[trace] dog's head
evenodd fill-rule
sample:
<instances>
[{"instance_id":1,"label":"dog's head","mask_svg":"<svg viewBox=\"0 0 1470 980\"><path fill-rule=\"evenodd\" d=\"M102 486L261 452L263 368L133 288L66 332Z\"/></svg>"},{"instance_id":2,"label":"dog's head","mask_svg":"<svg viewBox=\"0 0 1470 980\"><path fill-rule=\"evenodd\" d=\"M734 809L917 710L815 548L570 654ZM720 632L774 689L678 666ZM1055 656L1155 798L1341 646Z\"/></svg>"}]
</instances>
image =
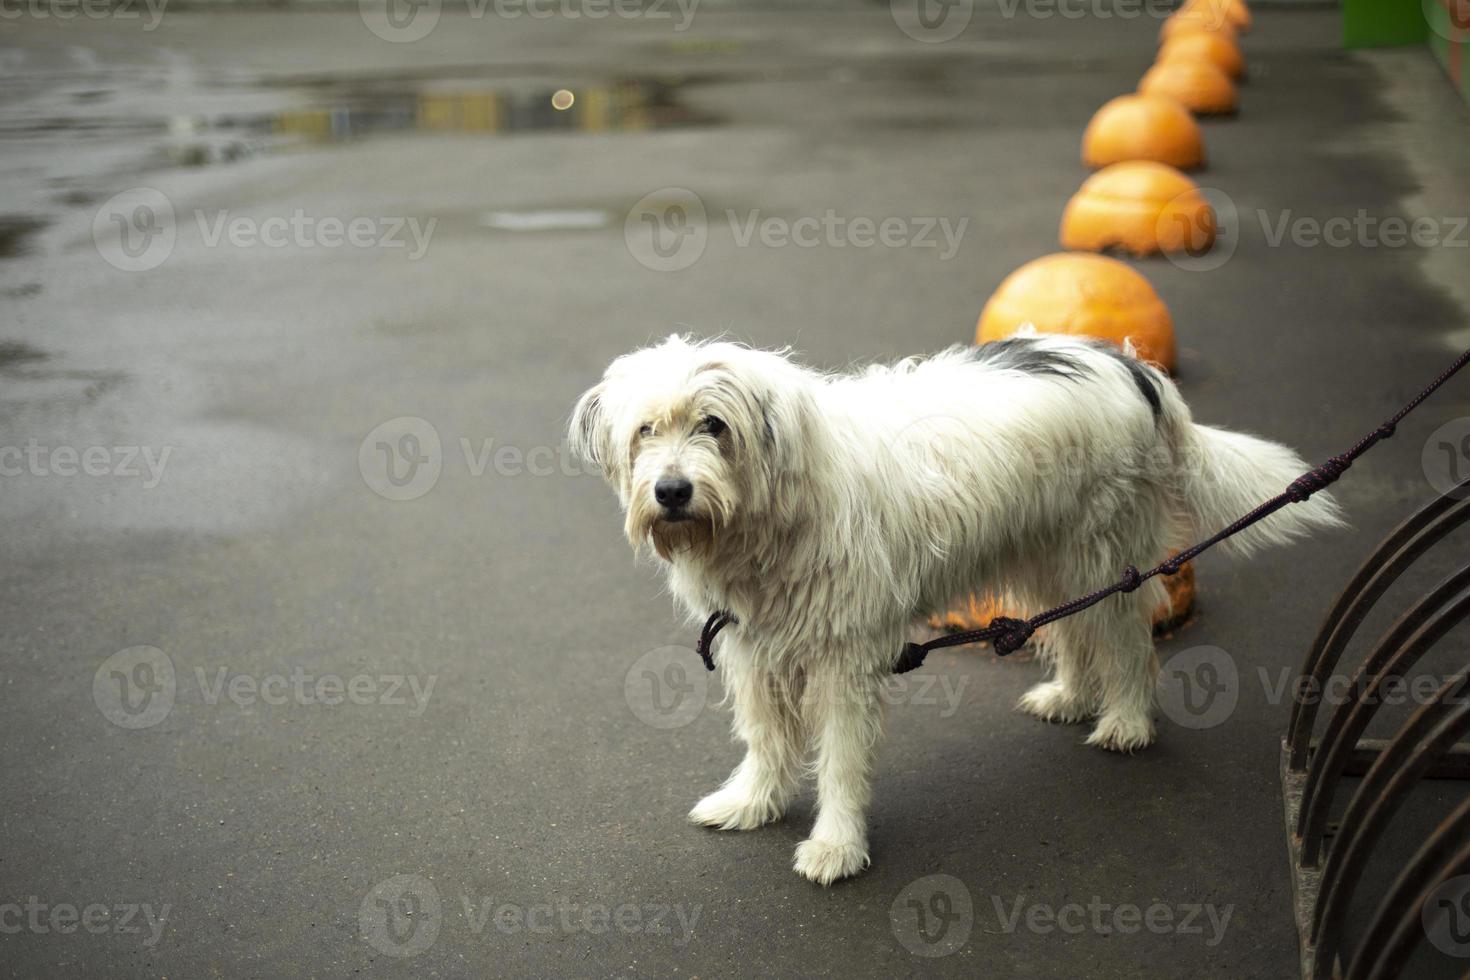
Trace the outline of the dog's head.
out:
<instances>
[{"instance_id":1,"label":"dog's head","mask_svg":"<svg viewBox=\"0 0 1470 980\"><path fill-rule=\"evenodd\" d=\"M584 458L596 464L619 495L626 514L625 532L636 549L648 541L665 560L676 552L706 549L722 531L749 519L779 519L784 485L803 469L811 379L781 355L724 342L693 342L673 335L661 343L615 359L601 381L579 399L570 423L570 443Z\"/></svg>"}]
</instances>

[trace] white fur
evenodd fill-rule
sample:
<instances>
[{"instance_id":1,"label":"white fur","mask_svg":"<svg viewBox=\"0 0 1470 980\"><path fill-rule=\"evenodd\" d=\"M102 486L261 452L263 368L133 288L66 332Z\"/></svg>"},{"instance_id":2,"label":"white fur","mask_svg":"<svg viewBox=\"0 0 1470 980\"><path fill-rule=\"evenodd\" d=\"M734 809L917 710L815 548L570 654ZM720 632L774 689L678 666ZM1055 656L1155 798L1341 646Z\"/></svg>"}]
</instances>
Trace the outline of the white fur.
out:
<instances>
[{"instance_id":1,"label":"white fur","mask_svg":"<svg viewBox=\"0 0 1470 980\"><path fill-rule=\"evenodd\" d=\"M725 829L749 829L779 818L796 792L808 757L818 785L819 809L810 837L796 849L795 870L825 885L868 865L866 821L874 756L881 732L880 689L913 623L974 591L1002 593L1008 608L1034 612L1113 582L1130 563L1142 570L1284 489L1307 465L1274 443L1194 424L1174 385L1154 368L1143 369L1162 405L1156 417L1121 353L1077 339L1041 334L1012 347L1063 360L1062 373L1038 373L961 348L852 375L826 375L797 366L780 353L675 337L617 359L574 409L570 437L581 453L599 465L625 506L625 532L636 550L650 545L663 559L672 591L694 620L724 608L739 619L722 634L717 657L747 754L724 785L692 808L692 821ZM1156 580L1045 629L1039 645L1056 672L1021 698L1022 710L1058 723L1094 720L1088 743L1131 753L1154 740L1152 709L1157 668L1149 612L1166 598ZM1235 542L1247 550L1340 522L1332 499L1322 494L1285 510ZM653 483L666 475L692 480L691 520L671 524L654 498ZM717 435L708 431L710 415L729 426Z\"/></svg>"}]
</instances>

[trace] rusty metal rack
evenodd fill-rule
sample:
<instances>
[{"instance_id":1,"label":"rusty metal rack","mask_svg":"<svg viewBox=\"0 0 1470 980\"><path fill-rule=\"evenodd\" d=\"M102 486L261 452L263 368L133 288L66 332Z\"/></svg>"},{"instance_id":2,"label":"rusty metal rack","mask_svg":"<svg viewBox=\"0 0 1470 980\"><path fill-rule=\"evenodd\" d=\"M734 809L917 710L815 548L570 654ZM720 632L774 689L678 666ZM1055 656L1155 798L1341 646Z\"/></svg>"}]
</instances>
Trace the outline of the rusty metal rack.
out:
<instances>
[{"instance_id":1,"label":"rusty metal rack","mask_svg":"<svg viewBox=\"0 0 1470 980\"><path fill-rule=\"evenodd\" d=\"M1420 845L1384 894L1366 931L1347 937L1347 909L1374 851L1384 843L1387 827L1422 779L1470 779L1470 743L1460 741L1470 729L1470 664L1462 666L1413 712L1394 737L1383 741L1362 737L1384 699L1385 684L1402 683L1429 651L1470 614L1470 564L1458 569L1403 611L1352 673L1341 702L1333 705L1319 737L1313 737L1323 700L1303 693L1325 689L1353 637L1375 605L1405 572L1470 518L1470 480L1430 502L1391 532L1363 564L1328 612L1299 673L1288 730L1283 742L1281 766L1296 923L1299 931L1303 978L1310 980L1388 980L1399 976L1427 933L1421 917L1426 901L1448 880L1470 873L1470 792ZM1338 821L1329 817L1344 778L1362 778Z\"/></svg>"}]
</instances>

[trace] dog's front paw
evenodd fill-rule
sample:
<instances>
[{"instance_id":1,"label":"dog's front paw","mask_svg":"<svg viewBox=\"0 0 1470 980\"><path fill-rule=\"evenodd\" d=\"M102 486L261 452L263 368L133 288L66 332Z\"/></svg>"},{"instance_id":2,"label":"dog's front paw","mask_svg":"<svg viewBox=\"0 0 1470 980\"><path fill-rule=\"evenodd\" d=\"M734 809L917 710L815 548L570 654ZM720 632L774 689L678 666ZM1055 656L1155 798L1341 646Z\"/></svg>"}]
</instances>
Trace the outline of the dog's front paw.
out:
<instances>
[{"instance_id":1,"label":"dog's front paw","mask_svg":"<svg viewBox=\"0 0 1470 980\"><path fill-rule=\"evenodd\" d=\"M782 807L769 798L751 798L741 791L727 787L716 791L703 798L692 808L688 815L690 822L723 830L750 830L779 819L782 815Z\"/></svg>"},{"instance_id":2,"label":"dog's front paw","mask_svg":"<svg viewBox=\"0 0 1470 980\"><path fill-rule=\"evenodd\" d=\"M1087 740L1087 744L1118 752L1131 753L1147 747L1155 740L1155 728L1151 718L1146 715L1123 715L1109 714L1101 717Z\"/></svg>"},{"instance_id":3,"label":"dog's front paw","mask_svg":"<svg viewBox=\"0 0 1470 980\"><path fill-rule=\"evenodd\" d=\"M1022 696L1017 705L1019 709L1045 721L1066 724L1081 722L1087 718L1090 713L1084 699L1067 688L1059 681L1054 680L1036 684Z\"/></svg>"},{"instance_id":4,"label":"dog's front paw","mask_svg":"<svg viewBox=\"0 0 1470 980\"><path fill-rule=\"evenodd\" d=\"M795 852L794 870L815 883L826 886L837 880L857 874L868 866L870 859L865 845L857 843L839 843L820 840L814 838L800 842Z\"/></svg>"}]
</instances>

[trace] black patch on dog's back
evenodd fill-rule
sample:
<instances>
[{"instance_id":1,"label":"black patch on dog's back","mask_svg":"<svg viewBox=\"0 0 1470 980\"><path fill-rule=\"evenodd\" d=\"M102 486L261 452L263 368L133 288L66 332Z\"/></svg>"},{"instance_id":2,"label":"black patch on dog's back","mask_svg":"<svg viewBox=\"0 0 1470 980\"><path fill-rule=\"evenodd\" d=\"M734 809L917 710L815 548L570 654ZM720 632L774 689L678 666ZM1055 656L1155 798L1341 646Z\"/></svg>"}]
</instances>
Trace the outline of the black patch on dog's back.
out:
<instances>
[{"instance_id":1,"label":"black patch on dog's back","mask_svg":"<svg viewBox=\"0 0 1470 980\"><path fill-rule=\"evenodd\" d=\"M1088 366L1067 352L1043 347L1034 338L1012 337L983 344L971 350L971 360L997 369L1018 371L1027 374L1075 379L1093 374ZM1078 341L1116 360L1125 369L1157 421L1162 415L1163 410L1161 393L1156 379L1148 367L1111 343L1095 339L1078 337Z\"/></svg>"},{"instance_id":2,"label":"black patch on dog's back","mask_svg":"<svg viewBox=\"0 0 1470 980\"><path fill-rule=\"evenodd\" d=\"M1086 365L1066 352L1045 348L1030 338L1008 338L989 342L971 349L970 356L973 361L1000 370L1007 370L1034 375L1077 379L1091 374Z\"/></svg>"},{"instance_id":3,"label":"black patch on dog's back","mask_svg":"<svg viewBox=\"0 0 1470 980\"><path fill-rule=\"evenodd\" d=\"M1163 410L1160 390L1150 370L1137 360L1119 351L1116 355L1123 363L1140 393L1149 405L1155 420L1160 418Z\"/></svg>"}]
</instances>

